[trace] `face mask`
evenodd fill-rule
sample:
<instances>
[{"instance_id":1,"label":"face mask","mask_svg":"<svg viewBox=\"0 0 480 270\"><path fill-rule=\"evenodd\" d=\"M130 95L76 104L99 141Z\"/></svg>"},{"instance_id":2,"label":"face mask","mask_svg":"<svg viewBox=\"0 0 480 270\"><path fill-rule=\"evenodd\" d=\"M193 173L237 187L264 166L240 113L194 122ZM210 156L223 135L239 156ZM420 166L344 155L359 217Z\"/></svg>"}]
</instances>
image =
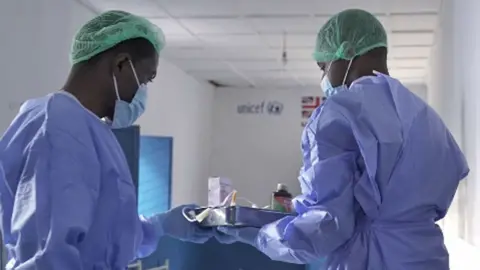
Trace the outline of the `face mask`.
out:
<instances>
[{"instance_id":1,"label":"face mask","mask_svg":"<svg viewBox=\"0 0 480 270\"><path fill-rule=\"evenodd\" d=\"M328 78L328 73L333 62L330 62L328 66L325 74L321 82L321 87L324 93L326 98L327 98L337 93L347 89L347 87L345 83L346 81L349 70L353 61L353 57L349 62L349 64L345 73L343 81L341 85L336 87L333 87L329 79Z\"/></svg>"},{"instance_id":2,"label":"face mask","mask_svg":"<svg viewBox=\"0 0 480 270\"><path fill-rule=\"evenodd\" d=\"M115 75L113 75L113 80L117 98L115 105L113 119L111 124L112 128L123 128L131 126L143 113L145 111L147 96L147 86L144 84L140 84L136 71L131 61L129 61L135 78L138 86L138 88L134 97L130 103L125 101L121 100L118 89L117 81Z\"/></svg>"}]
</instances>

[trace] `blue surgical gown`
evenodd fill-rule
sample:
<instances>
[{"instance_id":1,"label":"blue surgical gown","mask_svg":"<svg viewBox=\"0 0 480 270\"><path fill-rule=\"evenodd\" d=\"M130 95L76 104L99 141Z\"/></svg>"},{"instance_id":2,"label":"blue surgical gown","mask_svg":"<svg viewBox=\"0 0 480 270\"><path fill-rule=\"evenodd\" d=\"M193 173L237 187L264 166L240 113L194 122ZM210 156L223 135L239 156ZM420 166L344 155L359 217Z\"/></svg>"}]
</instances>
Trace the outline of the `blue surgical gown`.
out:
<instances>
[{"instance_id":1,"label":"blue surgical gown","mask_svg":"<svg viewBox=\"0 0 480 270\"><path fill-rule=\"evenodd\" d=\"M153 227L137 215L136 193L124 154L109 126L85 108L72 96L64 92L58 92L39 99L29 100L22 106L19 113L5 133L0 142L0 164L3 172L0 176L1 221L3 237L10 257L9 267L15 269L62 270L125 269L129 262L138 256L146 255L154 250L158 240Z\"/></svg>"},{"instance_id":2,"label":"blue surgical gown","mask_svg":"<svg viewBox=\"0 0 480 270\"><path fill-rule=\"evenodd\" d=\"M302 194L293 200L298 216L285 218L262 228L256 240L257 248L275 260L301 264L314 262L320 258L325 258L325 270L365 270L370 269L407 270L449 270L449 259L441 229L435 223L446 215L459 183L469 172L465 158L448 129L432 108L397 81L386 75L379 74L360 79L347 89L330 97L323 106L314 112L303 133L302 140L304 163L299 179L301 184Z\"/></svg>"}]
</instances>

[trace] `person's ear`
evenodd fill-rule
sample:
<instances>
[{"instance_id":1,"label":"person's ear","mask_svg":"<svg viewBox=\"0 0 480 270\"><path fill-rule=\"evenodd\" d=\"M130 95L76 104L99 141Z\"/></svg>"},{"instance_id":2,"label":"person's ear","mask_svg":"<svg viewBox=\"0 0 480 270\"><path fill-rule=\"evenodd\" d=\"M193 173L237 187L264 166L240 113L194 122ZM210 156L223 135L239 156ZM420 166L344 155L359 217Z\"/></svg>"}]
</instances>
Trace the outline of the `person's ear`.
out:
<instances>
[{"instance_id":1,"label":"person's ear","mask_svg":"<svg viewBox=\"0 0 480 270\"><path fill-rule=\"evenodd\" d=\"M112 67L113 73L117 76L124 72L126 68L130 68L129 60L130 62L131 60L131 58L129 54L127 53L121 53L116 56L115 57L112 63Z\"/></svg>"}]
</instances>

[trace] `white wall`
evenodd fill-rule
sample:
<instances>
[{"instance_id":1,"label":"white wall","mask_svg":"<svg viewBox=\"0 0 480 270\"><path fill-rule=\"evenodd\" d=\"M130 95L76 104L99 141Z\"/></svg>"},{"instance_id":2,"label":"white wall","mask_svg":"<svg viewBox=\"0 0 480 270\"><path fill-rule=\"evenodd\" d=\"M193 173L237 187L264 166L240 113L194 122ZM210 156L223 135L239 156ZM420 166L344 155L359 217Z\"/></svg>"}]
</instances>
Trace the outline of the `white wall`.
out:
<instances>
[{"instance_id":1,"label":"white wall","mask_svg":"<svg viewBox=\"0 0 480 270\"><path fill-rule=\"evenodd\" d=\"M268 205L270 193L276 188L276 183L284 183L288 185L294 195L300 194L300 187L297 179L299 170L302 164L302 159L300 146L302 129L301 124L301 96L318 96L322 94L321 88L303 89L250 89L222 88L216 90L215 95L214 125L213 132L213 143L210 175L230 177L239 192L257 204ZM284 109L281 115L258 114L248 115L237 114L237 106L243 104L253 104L262 102L277 101L284 104ZM420 96L424 98L426 94L426 87L422 85L415 85L408 87Z\"/></svg>"},{"instance_id":2,"label":"white wall","mask_svg":"<svg viewBox=\"0 0 480 270\"><path fill-rule=\"evenodd\" d=\"M467 179L461 184L454 203L444 223L444 231L448 234L461 237L470 243L480 247L480 182L478 170L480 147L477 129L480 123L480 116L478 108L479 99L478 88L480 84L480 60L479 35L474 34L480 32L480 18L478 14L480 10L480 2L473 0L443 2L440 20L436 35L436 42L431 58L431 65L428 84L429 92L429 101L442 117L463 149L469 163L471 171Z\"/></svg>"},{"instance_id":3,"label":"white wall","mask_svg":"<svg viewBox=\"0 0 480 270\"><path fill-rule=\"evenodd\" d=\"M2 90L2 97L0 101L0 130L5 130L17 112L19 105L26 99L43 95L58 90L63 86L70 68L68 57L72 39L76 31L88 20L95 16L93 12L73 0L2 0L0 4L0 58L2 62L0 69L0 79ZM176 67L166 61L161 61L155 83L150 86L148 111L139 121L143 133L153 135L174 136L173 185L172 201L173 205L193 202L206 203L206 196L211 134L211 118L213 103L213 88L198 82Z\"/></svg>"},{"instance_id":4,"label":"white wall","mask_svg":"<svg viewBox=\"0 0 480 270\"><path fill-rule=\"evenodd\" d=\"M152 85L149 85L149 98L146 113L138 120L143 134L173 136L173 168L172 191L172 205L195 202L202 204L207 204L208 179L209 160L211 148L212 121L214 90L212 86L197 81L175 66L166 61L160 61L157 77Z\"/></svg>"},{"instance_id":5,"label":"white wall","mask_svg":"<svg viewBox=\"0 0 480 270\"><path fill-rule=\"evenodd\" d=\"M210 175L230 177L236 189L240 192L239 196L243 196L262 206L269 204L269 198L277 183L285 183L294 195L299 194L300 190L297 178L301 163L300 141L302 129L301 124L301 95L319 95L322 90L280 90L223 88L216 90L215 95L213 142ZM276 101L285 104L281 115L260 114L256 115L241 115L237 113L237 106L242 104L263 102Z\"/></svg>"},{"instance_id":6,"label":"white wall","mask_svg":"<svg viewBox=\"0 0 480 270\"><path fill-rule=\"evenodd\" d=\"M43 95L52 91L59 90L63 85L68 74L70 65L68 61L68 54L72 37L79 26L95 14L72 0L43 0L39 1L21 0L6 0L0 2L0 34L2 38L0 45L0 59L2 59L0 78L2 90L2 97L0 101L0 130L4 130L16 114L20 104L27 98Z\"/></svg>"},{"instance_id":7,"label":"white wall","mask_svg":"<svg viewBox=\"0 0 480 270\"><path fill-rule=\"evenodd\" d=\"M454 71L453 65L455 65L453 51L454 41L452 40L454 27L453 14L450 9L453 7L451 1L444 1L439 23L436 33L435 46L433 47L430 62L430 71L428 75L428 83L429 93L428 100L430 104L440 115L447 125L459 144L463 146L465 142L463 136L462 123L460 120L462 113L462 92L456 84L458 80ZM462 222L460 215L459 202L459 191L454 200L447 216L442 222L443 227L445 232L452 235L459 236L463 235L465 226ZM459 190L464 189L463 184Z\"/></svg>"}]
</instances>

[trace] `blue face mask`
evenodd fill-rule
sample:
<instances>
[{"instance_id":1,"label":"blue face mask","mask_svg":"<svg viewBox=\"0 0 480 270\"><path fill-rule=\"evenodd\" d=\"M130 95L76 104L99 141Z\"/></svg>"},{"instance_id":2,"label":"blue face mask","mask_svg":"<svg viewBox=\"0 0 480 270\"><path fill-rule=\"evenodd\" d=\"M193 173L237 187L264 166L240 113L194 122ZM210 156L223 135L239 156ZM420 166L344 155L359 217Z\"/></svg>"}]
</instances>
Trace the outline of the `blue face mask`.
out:
<instances>
[{"instance_id":1,"label":"blue face mask","mask_svg":"<svg viewBox=\"0 0 480 270\"><path fill-rule=\"evenodd\" d=\"M347 85L345 84L349 70L353 61L353 57L349 63L347 70L346 70L342 84L336 87L333 87L329 79L328 80L328 75L332 62L330 62L324 75L321 82L321 87L324 93L326 98L327 98L337 93L348 89Z\"/></svg>"},{"instance_id":2,"label":"blue face mask","mask_svg":"<svg viewBox=\"0 0 480 270\"><path fill-rule=\"evenodd\" d=\"M147 86L144 84L140 84L139 80L134 67L131 61L130 62L131 67L138 86L137 92L131 102L129 103L125 101L121 100L118 89L117 81L115 75L113 77L114 85L117 97L115 106L113 119L111 124L112 128L124 128L133 125L136 120L144 113L146 107L147 95Z\"/></svg>"}]
</instances>

